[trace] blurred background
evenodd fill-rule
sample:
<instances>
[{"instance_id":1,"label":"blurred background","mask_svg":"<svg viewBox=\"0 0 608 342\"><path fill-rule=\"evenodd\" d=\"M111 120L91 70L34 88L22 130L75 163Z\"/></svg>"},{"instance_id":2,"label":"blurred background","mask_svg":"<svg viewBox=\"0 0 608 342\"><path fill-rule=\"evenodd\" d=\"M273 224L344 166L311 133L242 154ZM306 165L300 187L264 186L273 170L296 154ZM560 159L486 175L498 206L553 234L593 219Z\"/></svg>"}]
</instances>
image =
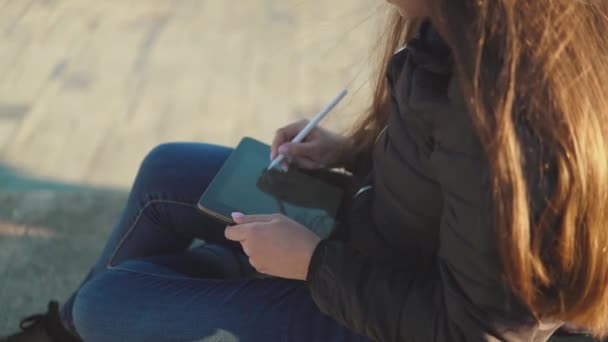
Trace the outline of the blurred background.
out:
<instances>
[{"instance_id":1,"label":"blurred background","mask_svg":"<svg viewBox=\"0 0 608 342\"><path fill-rule=\"evenodd\" d=\"M95 258L121 210L140 161L153 146L170 141L200 141L234 146L245 134L270 143L275 129L297 119L310 118L346 84L352 93L323 123L337 130L345 130L362 111L370 97L369 77L375 66L375 46L388 7L383 0L257 0L238 1L210 0L0 0L0 309L0 336L13 331L22 315L43 311L49 298L63 299L75 288Z\"/></svg>"}]
</instances>

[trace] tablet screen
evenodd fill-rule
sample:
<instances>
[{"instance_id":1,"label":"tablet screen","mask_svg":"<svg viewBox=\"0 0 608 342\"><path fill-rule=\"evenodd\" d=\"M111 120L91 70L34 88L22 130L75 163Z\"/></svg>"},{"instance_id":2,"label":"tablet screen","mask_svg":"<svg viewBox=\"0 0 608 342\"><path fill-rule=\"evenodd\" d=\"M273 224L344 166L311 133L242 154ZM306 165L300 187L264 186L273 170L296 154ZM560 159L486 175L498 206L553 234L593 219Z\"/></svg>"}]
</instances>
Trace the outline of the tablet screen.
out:
<instances>
[{"instance_id":1,"label":"tablet screen","mask_svg":"<svg viewBox=\"0 0 608 342\"><path fill-rule=\"evenodd\" d=\"M247 214L269 214L280 213L291 218L307 227L323 238L327 237L332 230L342 197L342 189L298 170L292 170L285 172L274 170L266 170L270 162L269 157L270 150L269 146L250 138L244 138L227 160L199 201L199 207L208 213L212 212L225 221L230 220L230 214L235 211Z\"/></svg>"}]
</instances>

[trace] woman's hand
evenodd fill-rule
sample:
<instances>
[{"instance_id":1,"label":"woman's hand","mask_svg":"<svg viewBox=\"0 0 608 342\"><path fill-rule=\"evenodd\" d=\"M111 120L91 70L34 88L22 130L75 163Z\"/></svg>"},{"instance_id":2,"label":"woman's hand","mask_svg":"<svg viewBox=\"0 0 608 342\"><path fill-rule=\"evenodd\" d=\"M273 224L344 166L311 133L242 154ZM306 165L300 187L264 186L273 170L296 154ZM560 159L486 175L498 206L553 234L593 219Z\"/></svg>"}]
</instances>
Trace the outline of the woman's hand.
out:
<instances>
[{"instance_id":1,"label":"woman's hand","mask_svg":"<svg viewBox=\"0 0 608 342\"><path fill-rule=\"evenodd\" d=\"M320 127L315 127L301 143L291 143L290 141L305 127L308 122L307 120L302 120L278 129L271 147L271 160L275 158L278 154L283 154L288 162L282 164L284 171L287 167L287 163L292 163L302 168L311 169L315 169L337 167L345 165L350 158L350 154L352 150L349 139L341 135Z\"/></svg>"},{"instance_id":2,"label":"woman's hand","mask_svg":"<svg viewBox=\"0 0 608 342\"><path fill-rule=\"evenodd\" d=\"M251 264L258 272L287 279L306 280L309 264L314 250L319 242L320 238L300 224L280 214L268 215L252 215L246 216L239 213L233 213L232 218L238 225L226 227L225 234L227 239L240 242L244 251L248 256Z\"/></svg>"}]
</instances>

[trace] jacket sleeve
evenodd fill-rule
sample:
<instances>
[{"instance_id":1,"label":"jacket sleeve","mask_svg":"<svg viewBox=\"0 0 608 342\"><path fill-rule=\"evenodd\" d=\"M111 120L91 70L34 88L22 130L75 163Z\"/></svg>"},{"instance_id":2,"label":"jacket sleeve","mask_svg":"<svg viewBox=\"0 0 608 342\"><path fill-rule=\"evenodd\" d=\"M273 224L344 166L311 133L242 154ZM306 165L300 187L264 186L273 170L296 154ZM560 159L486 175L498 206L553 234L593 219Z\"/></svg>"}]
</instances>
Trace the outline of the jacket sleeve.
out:
<instances>
[{"instance_id":1,"label":"jacket sleeve","mask_svg":"<svg viewBox=\"0 0 608 342\"><path fill-rule=\"evenodd\" d=\"M436 268L424 273L414 273L386 265L375 264L353 250L345 242L325 240L318 246L313 257L308 280L312 298L323 313L327 314L354 331L377 341L483 341L493 337L502 340L501 335L489 325L481 310L473 305L459 284L449 263L438 260Z\"/></svg>"},{"instance_id":2,"label":"jacket sleeve","mask_svg":"<svg viewBox=\"0 0 608 342\"><path fill-rule=\"evenodd\" d=\"M535 326L524 309L518 306L500 280L500 274L495 254L475 247L474 239L467 238L468 230L492 228L466 211L472 208L453 197L447 196L441 231L441 246L435 263L427 270L410 270L398 266L398 260L390 264L380 264L365 256L343 241L323 240L316 248L309 267L308 282L312 298L323 313L327 314L357 333L367 336L376 341L386 342L391 341L524 341L537 332Z\"/></svg>"},{"instance_id":3,"label":"jacket sleeve","mask_svg":"<svg viewBox=\"0 0 608 342\"><path fill-rule=\"evenodd\" d=\"M390 265L377 263L359 253L345 241L322 241L314 252L309 269L308 281L312 297L320 310L356 332L378 341L527 341L543 341L557 328L557 324L538 325L528 312L515 298L502 279L490 200L488 169L474 135L469 124L461 117L464 113L455 113L438 128L437 145L431 157L434 172L444 195L437 257L431 268L421 271L399 267L398 259Z\"/></svg>"},{"instance_id":4,"label":"jacket sleeve","mask_svg":"<svg viewBox=\"0 0 608 342\"><path fill-rule=\"evenodd\" d=\"M439 327L444 325L442 296L437 274L431 274L424 276L409 273L405 270L398 270L386 265L375 264L354 251L345 242L325 240L318 245L311 261L308 280L312 298L323 313L327 314L357 333L371 338L376 341L434 341L433 336Z\"/></svg>"}]
</instances>

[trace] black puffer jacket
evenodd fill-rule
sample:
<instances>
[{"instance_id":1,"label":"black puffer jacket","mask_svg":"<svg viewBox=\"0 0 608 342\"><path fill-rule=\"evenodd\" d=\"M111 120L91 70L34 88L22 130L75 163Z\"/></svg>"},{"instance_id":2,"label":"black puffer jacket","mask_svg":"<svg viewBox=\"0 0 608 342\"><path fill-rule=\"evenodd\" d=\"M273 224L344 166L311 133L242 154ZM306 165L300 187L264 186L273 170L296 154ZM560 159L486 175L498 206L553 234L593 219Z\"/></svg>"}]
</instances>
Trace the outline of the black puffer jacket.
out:
<instances>
[{"instance_id":1,"label":"black puffer jacket","mask_svg":"<svg viewBox=\"0 0 608 342\"><path fill-rule=\"evenodd\" d=\"M502 278L494 228L492 222L488 166L456 81L452 77L449 50L429 24L424 24L417 37L391 59L387 75L392 95L392 112L387 127L379 137L373 152L373 174L368 185L358 193L348 219L346 238L323 240L315 251L310 265L308 281L312 296L321 310L355 331L379 341L545 341L558 326L558 322L537 323L511 293ZM534 151L534 141L527 141L528 146Z\"/></svg>"}]
</instances>

